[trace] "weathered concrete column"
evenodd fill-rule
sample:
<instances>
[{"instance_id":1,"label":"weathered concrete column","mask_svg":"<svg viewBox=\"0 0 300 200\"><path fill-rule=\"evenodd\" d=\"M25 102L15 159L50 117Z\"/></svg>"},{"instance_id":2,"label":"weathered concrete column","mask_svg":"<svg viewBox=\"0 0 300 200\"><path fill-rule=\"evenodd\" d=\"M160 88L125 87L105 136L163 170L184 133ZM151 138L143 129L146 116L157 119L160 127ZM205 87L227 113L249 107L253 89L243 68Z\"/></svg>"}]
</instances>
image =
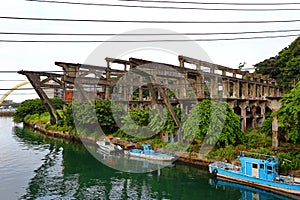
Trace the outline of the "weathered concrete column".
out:
<instances>
[{"instance_id":1,"label":"weathered concrete column","mask_svg":"<svg viewBox=\"0 0 300 200\"><path fill-rule=\"evenodd\" d=\"M256 97L256 84L255 83L251 83L250 86L250 96L254 97L252 98Z\"/></svg>"},{"instance_id":2,"label":"weathered concrete column","mask_svg":"<svg viewBox=\"0 0 300 200\"><path fill-rule=\"evenodd\" d=\"M184 62L183 58L179 58L180 67L184 67Z\"/></svg>"},{"instance_id":3,"label":"weathered concrete column","mask_svg":"<svg viewBox=\"0 0 300 200\"><path fill-rule=\"evenodd\" d=\"M269 95L269 86L264 86L263 89L263 96L268 97Z\"/></svg>"},{"instance_id":4,"label":"weathered concrete column","mask_svg":"<svg viewBox=\"0 0 300 200\"><path fill-rule=\"evenodd\" d=\"M256 96L260 98L262 97L263 93L263 85L261 84L259 84L257 90L257 95Z\"/></svg>"},{"instance_id":5,"label":"weathered concrete column","mask_svg":"<svg viewBox=\"0 0 300 200\"><path fill-rule=\"evenodd\" d=\"M244 132L247 128L247 124L246 117L247 117L246 112L247 105L246 102L244 102L239 105L239 106L241 109L241 128Z\"/></svg>"},{"instance_id":6,"label":"weathered concrete column","mask_svg":"<svg viewBox=\"0 0 300 200\"><path fill-rule=\"evenodd\" d=\"M253 117L252 122L252 126L254 129L257 125L256 110L256 108L258 107L254 106L252 108L252 119Z\"/></svg>"},{"instance_id":7,"label":"weathered concrete column","mask_svg":"<svg viewBox=\"0 0 300 200\"><path fill-rule=\"evenodd\" d=\"M279 148L278 147L278 121L276 116L274 114L272 124L272 134L273 132L272 139L272 147L275 149ZM273 112L274 112L280 108L280 102L276 100L272 100L268 102L268 106L272 111Z\"/></svg>"},{"instance_id":8,"label":"weathered concrete column","mask_svg":"<svg viewBox=\"0 0 300 200\"><path fill-rule=\"evenodd\" d=\"M199 97L204 97L204 85L203 76L200 74L199 73L196 77L196 96Z\"/></svg>"},{"instance_id":9,"label":"weathered concrete column","mask_svg":"<svg viewBox=\"0 0 300 200\"><path fill-rule=\"evenodd\" d=\"M179 97L177 98L186 98L187 94L185 85L185 81L183 79L179 79L181 80L178 80L180 86L179 89Z\"/></svg>"},{"instance_id":10,"label":"weathered concrete column","mask_svg":"<svg viewBox=\"0 0 300 200\"><path fill-rule=\"evenodd\" d=\"M262 123L263 123L265 119L265 116L266 112L265 114L266 110L266 103L264 102L260 103L259 105L261 109Z\"/></svg>"},{"instance_id":11,"label":"weathered concrete column","mask_svg":"<svg viewBox=\"0 0 300 200\"><path fill-rule=\"evenodd\" d=\"M242 99L244 99L248 97L248 82L244 82L243 84L242 82Z\"/></svg>"},{"instance_id":12,"label":"weathered concrete column","mask_svg":"<svg viewBox=\"0 0 300 200\"><path fill-rule=\"evenodd\" d=\"M275 93L276 97L280 97L281 96L280 92L280 88L278 86L275 91Z\"/></svg>"},{"instance_id":13,"label":"weathered concrete column","mask_svg":"<svg viewBox=\"0 0 300 200\"><path fill-rule=\"evenodd\" d=\"M143 101L143 90L142 86L139 86L139 101Z\"/></svg>"},{"instance_id":14,"label":"weathered concrete column","mask_svg":"<svg viewBox=\"0 0 300 200\"><path fill-rule=\"evenodd\" d=\"M275 94L275 88L274 87L270 87L270 92L269 96L274 97L275 96L274 92Z\"/></svg>"},{"instance_id":15,"label":"weathered concrete column","mask_svg":"<svg viewBox=\"0 0 300 200\"><path fill-rule=\"evenodd\" d=\"M276 116L273 116L272 127L272 146L276 151L278 148L278 142L279 144L278 139L278 121Z\"/></svg>"},{"instance_id":16,"label":"weathered concrete column","mask_svg":"<svg viewBox=\"0 0 300 200\"><path fill-rule=\"evenodd\" d=\"M217 85L218 85L217 81L217 77L215 76L211 76L210 81L211 86L210 91L210 97L214 98L215 97L217 96Z\"/></svg>"},{"instance_id":17,"label":"weathered concrete column","mask_svg":"<svg viewBox=\"0 0 300 200\"><path fill-rule=\"evenodd\" d=\"M223 98L225 98L229 97L229 83L227 77L225 80L225 77L222 81L223 94Z\"/></svg>"},{"instance_id":18,"label":"weathered concrete column","mask_svg":"<svg viewBox=\"0 0 300 200\"><path fill-rule=\"evenodd\" d=\"M123 85L123 100L126 101L128 100L128 92L127 83L124 83L127 85Z\"/></svg>"},{"instance_id":19,"label":"weathered concrete column","mask_svg":"<svg viewBox=\"0 0 300 200\"><path fill-rule=\"evenodd\" d=\"M235 98L239 98L239 81L234 81L233 86L233 97Z\"/></svg>"}]
</instances>

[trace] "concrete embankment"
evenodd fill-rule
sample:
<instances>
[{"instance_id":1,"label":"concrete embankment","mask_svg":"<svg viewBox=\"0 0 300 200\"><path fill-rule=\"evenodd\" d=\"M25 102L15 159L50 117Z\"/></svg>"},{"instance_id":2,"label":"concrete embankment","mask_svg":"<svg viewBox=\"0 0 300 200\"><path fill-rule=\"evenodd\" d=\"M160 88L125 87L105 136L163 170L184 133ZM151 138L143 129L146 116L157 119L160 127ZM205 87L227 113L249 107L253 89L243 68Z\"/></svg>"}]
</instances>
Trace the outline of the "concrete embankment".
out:
<instances>
[{"instance_id":1,"label":"concrete embankment","mask_svg":"<svg viewBox=\"0 0 300 200\"><path fill-rule=\"evenodd\" d=\"M62 131L50 130L45 129L45 125L36 124L32 123L23 123L27 126L31 127L32 129L37 131L50 137L61 138L72 141L77 142L83 143L88 143L92 145L96 145L96 143L95 139L87 138L83 138L78 136L74 136L67 132ZM178 157L178 161L204 167L208 166L214 160L210 160L204 157L198 156L200 155L196 153L180 152L176 154L174 154ZM126 142L128 141L124 141L122 142Z\"/></svg>"},{"instance_id":2,"label":"concrete embankment","mask_svg":"<svg viewBox=\"0 0 300 200\"><path fill-rule=\"evenodd\" d=\"M10 111L0 111L0 116L12 116L14 112Z\"/></svg>"},{"instance_id":3,"label":"concrete embankment","mask_svg":"<svg viewBox=\"0 0 300 200\"><path fill-rule=\"evenodd\" d=\"M72 141L77 142L81 142L79 143L85 142L90 144L95 145L95 140L88 138L82 138L78 136L75 136L69 133L64 131L50 130L45 129L45 125L30 123L24 123L25 125L33 129L34 130L38 131L43 134L48 136L57 138L61 138Z\"/></svg>"}]
</instances>

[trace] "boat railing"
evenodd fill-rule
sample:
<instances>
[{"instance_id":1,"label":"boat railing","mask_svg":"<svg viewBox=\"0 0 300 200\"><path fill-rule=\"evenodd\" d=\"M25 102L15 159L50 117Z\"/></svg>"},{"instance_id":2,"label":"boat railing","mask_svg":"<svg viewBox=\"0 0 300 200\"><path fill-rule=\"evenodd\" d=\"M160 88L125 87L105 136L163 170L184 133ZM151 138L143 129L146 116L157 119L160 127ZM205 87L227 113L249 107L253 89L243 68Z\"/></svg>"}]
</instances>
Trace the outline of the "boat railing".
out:
<instances>
[{"instance_id":1,"label":"boat railing","mask_svg":"<svg viewBox=\"0 0 300 200\"><path fill-rule=\"evenodd\" d=\"M295 181L295 177L290 175L287 176L281 175L277 177L276 176L275 180L289 183L295 183L299 184L299 183L296 179Z\"/></svg>"},{"instance_id":2,"label":"boat railing","mask_svg":"<svg viewBox=\"0 0 300 200\"><path fill-rule=\"evenodd\" d=\"M221 162L223 161L218 161L216 162L211 164L211 166L217 168L221 168L225 170L237 171L240 170L240 167L231 163Z\"/></svg>"}]
</instances>

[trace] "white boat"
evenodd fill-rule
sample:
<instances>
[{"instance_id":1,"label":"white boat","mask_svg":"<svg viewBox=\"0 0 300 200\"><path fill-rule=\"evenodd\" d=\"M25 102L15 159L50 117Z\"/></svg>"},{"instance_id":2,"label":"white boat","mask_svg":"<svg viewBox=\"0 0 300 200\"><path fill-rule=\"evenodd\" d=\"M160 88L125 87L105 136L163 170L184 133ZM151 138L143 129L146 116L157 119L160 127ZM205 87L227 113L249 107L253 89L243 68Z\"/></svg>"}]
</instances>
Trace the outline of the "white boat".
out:
<instances>
[{"instance_id":1,"label":"white boat","mask_svg":"<svg viewBox=\"0 0 300 200\"><path fill-rule=\"evenodd\" d=\"M122 148L118 145L116 145L112 143L107 139L105 137L105 139L100 141L99 139L97 142L96 142L100 149L104 151L109 153L117 151L122 151Z\"/></svg>"}]
</instances>

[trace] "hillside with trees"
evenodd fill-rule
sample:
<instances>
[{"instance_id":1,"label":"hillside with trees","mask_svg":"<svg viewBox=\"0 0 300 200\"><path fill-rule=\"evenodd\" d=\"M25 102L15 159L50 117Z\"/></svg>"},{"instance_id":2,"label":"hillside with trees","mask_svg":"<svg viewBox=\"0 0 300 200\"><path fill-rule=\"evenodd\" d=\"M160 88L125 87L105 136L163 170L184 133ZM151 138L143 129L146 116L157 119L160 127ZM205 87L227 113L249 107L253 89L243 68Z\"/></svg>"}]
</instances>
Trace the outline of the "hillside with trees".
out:
<instances>
[{"instance_id":1,"label":"hillside with trees","mask_svg":"<svg viewBox=\"0 0 300 200\"><path fill-rule=\"evenodd\" d=\"M288 92L291 88L295 87L296 84L300 79L300 37L299 37L288 46L281 51L274 57L272 57L261 62L256 64L255 69L256 73L259 73L265 75L269 75L271 79L272 78L277 79L280 85L285 87Z\"/></svg>"}]
</instances>

